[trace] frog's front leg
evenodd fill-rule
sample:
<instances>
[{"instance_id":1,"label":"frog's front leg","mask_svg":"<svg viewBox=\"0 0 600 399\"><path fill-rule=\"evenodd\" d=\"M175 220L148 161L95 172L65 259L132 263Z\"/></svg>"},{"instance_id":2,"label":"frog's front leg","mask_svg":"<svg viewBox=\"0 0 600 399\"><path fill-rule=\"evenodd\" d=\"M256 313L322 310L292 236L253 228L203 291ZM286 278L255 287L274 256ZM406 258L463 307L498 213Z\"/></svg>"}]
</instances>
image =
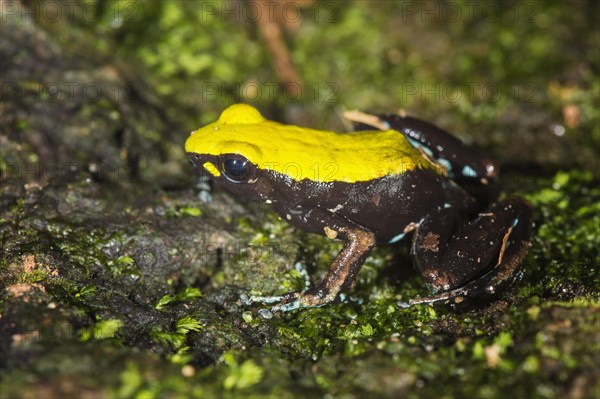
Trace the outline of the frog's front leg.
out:
<instances>
[{"instance_id":1,"label":"frog's front leg","mask_svg":"<svg viewBox=\"0 0 600 399\"><path fill-rule=\"evenodd\" d=\"M330 212L318 209L310 212L310 215L305 215L316 223L323 224L327 221L323 231L327 237L345 240L344 246L337 256L323 280L317 285L303 292L291 292L280 296L262 297L251 297L247 303L257 302L269 304L277 303L270 310L275 311L287 311L310 307L318 307L333 301L342 290L353 285L357 275L370 251L374 247L376 240L375 234L368 230Z\"/></svg>"},{"instance_id":2,"label":"frog's front leg","mask_svg":"<svg viewBox=\"0 0 600 399\"><path fill-rule=\"evenodd\" d=\"M511 198L494 205L470 221L461 225L460 216L453 207L440 209L428 216L420 223L414 236L412 249L414 253L416 265L425 281L439 295L411 300L408 304L460 301L466 297L480 297L496 294L499 288L511 282L517 277L520 265L528 250L532 224L531 219L531 210L527 202L519 198Z\"/></svg>"}]
</instances>

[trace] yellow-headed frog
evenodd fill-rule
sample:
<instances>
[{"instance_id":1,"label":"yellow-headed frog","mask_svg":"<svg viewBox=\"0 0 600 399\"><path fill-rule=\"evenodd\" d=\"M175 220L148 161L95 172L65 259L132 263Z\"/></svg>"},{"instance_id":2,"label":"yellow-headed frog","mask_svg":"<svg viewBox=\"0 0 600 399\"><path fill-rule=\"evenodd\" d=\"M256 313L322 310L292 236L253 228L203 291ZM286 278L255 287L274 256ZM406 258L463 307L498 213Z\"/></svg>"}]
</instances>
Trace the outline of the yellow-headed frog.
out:
<instances>
[{"instance_id":1,"label":"yellow-headed frog","mask_svg":"<svg viewBox=\"0 0 600 399\"><path fill-rule=\"evenodd\" d=\"M271 303L274 311L321 306L335 299L341 291L353 285L367 256L376 243L393 244L412 234L411 250L416 268L435 295L430 297L413 299L406 304L442 302L459 302L467 298L495 295L501 288L513 282L520 273L520 265L528 250L531 231L531 209L523 199L514 197L490 204L495 198L494 183L498 176L498 168L447 132L427 122L407 116L393 114L371 115L354 111L345 115L355 124L356 132L338 133L282 124L265 119L254 107L237 103L226 109L217 121L193 132L186 142L185 149L193 164L205 171L213 181L239 195L268 204L285 220L300 229L344 241L344 246L320 283L301 292L293 292L278 296L247 298L247 302Z\"/></svg>"}]
</instances>

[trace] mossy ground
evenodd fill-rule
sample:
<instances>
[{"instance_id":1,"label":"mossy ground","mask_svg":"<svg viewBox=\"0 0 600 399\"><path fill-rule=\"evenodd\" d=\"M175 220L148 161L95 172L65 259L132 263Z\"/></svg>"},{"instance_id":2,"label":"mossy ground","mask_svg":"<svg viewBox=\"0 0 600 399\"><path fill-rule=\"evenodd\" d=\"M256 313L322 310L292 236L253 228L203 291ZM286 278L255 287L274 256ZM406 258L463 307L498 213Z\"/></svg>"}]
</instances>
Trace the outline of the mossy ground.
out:
<instances>
[{"instance_id":1,"label":"mossy ground","mask_svg":"<svg viewBox=\"0 0 600 399\"><path fill-rule=\"evenodd\" d=\"M2 41L1 54L4 86L1 146L0 229L0 357L2 397L223 397L594 398L600 397L600 173L597 155L600 149L598 4L594 2L531 2L496 6L499 14L484 14L468 2L447 3L463 11L463 18L451 18L438 2L430 2L434 15L419 9L421 2L382 2L377 9L362 1L303 3L303 18L288 26L287 43L308 94L292 102L282 91L252 100L272 118L292 123L342 129L339 111L350 107L383 112L403 108L452 130L502 163L502 193L524 196L534 208L535 236L519 282L494 301L460 306L417 306L402 310L396 302L428 293L412 267L407 245L376 248L346 299L321 308L260 318L259 307L244 307L239 295L246 292L275 293L300 288L304 282L292 265L303 260L315 282L326 271L341 244L295 230L264 207L218 191L210 204L198 201L194 175L181 149L188 131L212 120L227 103L250 99L248 88L256 82L264 91L274 80L268 52L248 19L221 18L219 2L215 14L193 2L86 2L101 6L95 19L78 12L55 23L42 15L54 1L25 3L42 17L24 19L4 8L8 39ZM91 85L105 94L95 102L83 90L59 101L53 87L65 96L74 83ZM498 88L500 95L468 90L476 85ZM118 21L117 10L136 13Z\"/></svg>"}]
</instances>

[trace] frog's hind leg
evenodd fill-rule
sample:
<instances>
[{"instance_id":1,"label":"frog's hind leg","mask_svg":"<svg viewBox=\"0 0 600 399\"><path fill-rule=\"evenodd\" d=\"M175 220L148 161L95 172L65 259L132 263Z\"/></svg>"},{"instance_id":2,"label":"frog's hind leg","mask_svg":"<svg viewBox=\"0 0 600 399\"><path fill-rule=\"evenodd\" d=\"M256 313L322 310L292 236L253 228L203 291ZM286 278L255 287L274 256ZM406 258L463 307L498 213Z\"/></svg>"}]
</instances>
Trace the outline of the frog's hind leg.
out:
<instances>
[{"instance_id":1,"label":"frog's hind leg","mask_svg":"<svg viewBox=\"0 0 600 399\"><path fill-rule=\"evenodd\" d=\"M520 265L528 251L531 232L531 210L527 202L519 198L511 198L493 205L486 213L481 213L473 220L457 228L455 223L458 218L452 208L445 208L427 218L419 225L413 240L413 247L416 265L428 285L439 294L430 297L413 299L408 304L443 302L460 302L466 297L483 297L496 294L498 289L512 282L519 275Z\"/></svg>"}]
</instances>

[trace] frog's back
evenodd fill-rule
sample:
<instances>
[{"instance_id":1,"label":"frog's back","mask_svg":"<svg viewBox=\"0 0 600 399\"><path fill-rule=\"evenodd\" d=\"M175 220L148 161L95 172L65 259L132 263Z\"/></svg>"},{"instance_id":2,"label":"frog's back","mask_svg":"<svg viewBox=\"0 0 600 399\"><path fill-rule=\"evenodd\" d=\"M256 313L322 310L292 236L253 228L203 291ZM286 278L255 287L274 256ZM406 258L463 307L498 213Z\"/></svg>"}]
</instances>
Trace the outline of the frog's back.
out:
<instances>
[{"instance_id":1,"label":"frog's back","mask_svg":"<svg viewBox=\"0 0 600 399\"><path fill-rule=\"evenodd\" d=\"M193 132L186 145L186 151L190 152L217 155L230 153L242 155L260 168L283 173L293 170L294 175L290 176L295 180L310 179L324 182L339 181L348 182L365 181L397 174L401 174L414 169L433 169L432 164L415 149L401 133L393 130L340 133L282 124L265 119L256 109L247 105L239 104L226 109L217 121ZM335 173L320 173L315 175L315 168L335 169Z\"/></svg>"}]
</instances>

